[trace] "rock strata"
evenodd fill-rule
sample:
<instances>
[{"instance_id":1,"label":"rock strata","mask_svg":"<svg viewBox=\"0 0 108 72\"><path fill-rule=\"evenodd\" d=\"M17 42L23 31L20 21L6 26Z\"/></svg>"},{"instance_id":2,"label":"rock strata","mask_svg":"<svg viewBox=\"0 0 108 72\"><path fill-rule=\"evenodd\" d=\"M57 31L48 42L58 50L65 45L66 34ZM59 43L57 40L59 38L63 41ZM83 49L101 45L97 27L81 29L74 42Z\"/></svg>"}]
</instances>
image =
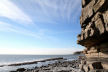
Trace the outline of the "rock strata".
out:
<instances>
[{"instance_id":1,"label":"rock strata","mask_svg":"<svg viewBox=\"0 0 108 72\"><path fill-rule=\"evenodd\" d=\"M85 59L81 60L81 64L79 66L82 71L87 72L108 72L108 0L82 0L82 13L80 19L81 28L81 32L78 36L78 40L77 43L83 46L85 46L85 48L83 52L85 55Z\"/></svg>"}]
</instances>

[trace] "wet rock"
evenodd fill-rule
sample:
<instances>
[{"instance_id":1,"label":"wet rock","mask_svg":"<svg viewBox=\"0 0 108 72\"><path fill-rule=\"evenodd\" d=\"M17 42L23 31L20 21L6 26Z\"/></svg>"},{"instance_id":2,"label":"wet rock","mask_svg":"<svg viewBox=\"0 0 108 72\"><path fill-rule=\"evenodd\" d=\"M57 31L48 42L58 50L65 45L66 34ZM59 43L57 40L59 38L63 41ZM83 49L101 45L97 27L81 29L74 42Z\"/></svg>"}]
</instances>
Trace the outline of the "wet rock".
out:
<instances>
[{"instance_id":1,"label":"wet rock","mask_svg":"<svg viewBox=\"0 0 108 72\"><path fill-rule=\"evenodd\" d=\"M12 72L18 72L16 71L9 71Z\"/></svg>"},{"instance_id":2,"label":"wet rock","mask_svg":"<svg viewBox=\"0 0 108 72\"><path fill-rule=\"evenodd\" d=\"M60 71L56 71L59 72L70 72L70 70L62 70Z\"/></svg>"},{"instance_id":3,"label":"wet rock","mask_svg":"<svg viewBox=\"0 0 108 72\"><path fill-rule=\"evenodd\" d=\"M20 68L15 71L19 72L23 72L27 69L23 68Z\"/></svg>"}]
</instances>

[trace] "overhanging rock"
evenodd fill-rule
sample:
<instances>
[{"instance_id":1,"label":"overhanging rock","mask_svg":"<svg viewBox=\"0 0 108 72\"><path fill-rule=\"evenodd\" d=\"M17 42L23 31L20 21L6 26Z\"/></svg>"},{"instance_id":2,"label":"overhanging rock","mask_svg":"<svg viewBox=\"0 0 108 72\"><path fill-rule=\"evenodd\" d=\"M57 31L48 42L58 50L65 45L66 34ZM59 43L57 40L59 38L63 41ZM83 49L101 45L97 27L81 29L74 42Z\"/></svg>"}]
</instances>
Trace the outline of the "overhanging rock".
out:
<instances>
[{"instance_id":1,"label":"overhanging rock","mask_svg":"<svg viewBox=\"0 0 108 72\"><path fill-rule=\"evenodd\" d=\"M86 64L82 64L80 65L81 69L85 71L86 72L93 72L97 71L104 72L108 72L108 0L82 0L82 13L80 18L81 30L81 34L78 35L78 39L77 43L81 45L86 47L86 49L84 49L84 53L86 57L86 59L81 61L86 61Z\"/></svg>"}]
</instances>

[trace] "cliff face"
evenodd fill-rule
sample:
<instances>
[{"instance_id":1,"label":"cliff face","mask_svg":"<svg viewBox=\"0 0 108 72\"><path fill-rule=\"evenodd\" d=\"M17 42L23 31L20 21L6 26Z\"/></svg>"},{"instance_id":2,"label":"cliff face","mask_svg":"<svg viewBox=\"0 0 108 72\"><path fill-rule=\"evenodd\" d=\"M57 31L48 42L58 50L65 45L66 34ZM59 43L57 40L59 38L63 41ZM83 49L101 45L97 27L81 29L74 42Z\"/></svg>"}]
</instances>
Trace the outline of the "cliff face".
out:
<instances>
[{"instance_id":1,"label":"cliff face","mask_svg":"<svg viewBox=\"0 0 108 72\"><path fill-rule=\"evenodd\" d=\"M79 44L86 47L83 53L85 54L86 58L85 60L82 60L80 67L83 71L88 72L95 72L96 70L100 70L100 72L105 71L103 72L108 72L108 0L82 0L82 13L80 18L81 30L81 34L78 35L78 44Z\"/></svg>"}]
</instances>

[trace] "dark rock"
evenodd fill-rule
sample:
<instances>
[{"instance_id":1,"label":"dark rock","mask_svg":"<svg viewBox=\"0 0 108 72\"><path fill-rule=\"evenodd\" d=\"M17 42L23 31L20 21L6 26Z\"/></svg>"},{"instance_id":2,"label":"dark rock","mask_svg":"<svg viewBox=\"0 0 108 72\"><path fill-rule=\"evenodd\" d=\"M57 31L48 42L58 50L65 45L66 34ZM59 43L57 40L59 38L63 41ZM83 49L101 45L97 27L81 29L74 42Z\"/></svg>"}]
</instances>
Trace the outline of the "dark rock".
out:
<instances>
[{"instance_id":1,"label":"dark rock","mask_svg":"<svg viewBox=\"0 0 108 72\"><path fill-rule=\"evenodd\" d=\"M12 72L18 72L16 71L9 71Z\"/></svg>"},{"instance_id":2,"label":"dark rock","mask_svg":"<svg viewBox=\"0 0 108 72\"><path fill-rule=\"evenodd\" d=\"M15 71L22 72L26 70L27 69L23 68L20 68Z\"/></svg>"},{"instance_id":3,"label":"dark rock","mask_svg":"<svg viewBox=\"0 0 108 72\"><path fill-rule=\"evenodd\" d=\"M101 62L96 62L92 63L93 68L96 69L103 69Z\"/></svg>"},{"instance_id":4,"label":"dark rock","mask_svg":"<svg viewBox=\"0 0 108 72\"><path fill-rule=\"evenodd\" d=\"M70 72L70 70L62 70L60 71L56 71L59 72Z\"/></svg>"}]
</instances>

